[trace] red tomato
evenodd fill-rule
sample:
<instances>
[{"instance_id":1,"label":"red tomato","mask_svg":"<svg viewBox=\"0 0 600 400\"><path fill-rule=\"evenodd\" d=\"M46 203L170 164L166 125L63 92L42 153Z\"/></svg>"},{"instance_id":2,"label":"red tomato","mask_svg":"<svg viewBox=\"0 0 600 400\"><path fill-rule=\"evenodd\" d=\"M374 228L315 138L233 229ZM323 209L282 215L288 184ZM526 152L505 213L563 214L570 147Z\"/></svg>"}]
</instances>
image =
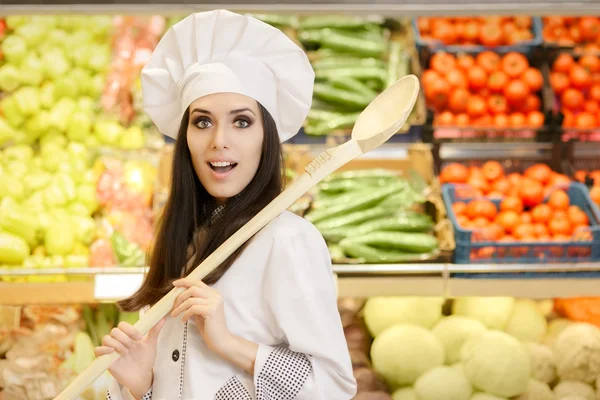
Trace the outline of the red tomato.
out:
<instances>
[{"instance_id":1,"label":"red tomato","mask_svg":"<svg viewBox=\"0 0 600 400\"><path fill-rule=\"evenodd\" d=\"M544 122L544 115L542 112L538 111L531 111L527 116L527 125L530 126L535 127L539 127L543 126Z\"/></svg>"},{"instance_id":2,"label":"red tomato","mask_svg":"<svg viewBox=\"0 0 600 400\"><path fill-rule=\"evenodd\" d=\"M523 110L527 112L535 111L539 111L541 108L541 101L539 97L533 94L530 94L527 98L524 105Z\"/></svg>"},{"instance_id":3,"label":"red tomato","mask_svg":"<svg viewBox=\"0 0 600 400\"><path fill-rule=\"evenodd\" d=\"M592 85L592 79L590 74L585 68L578 65L575 65L570 71L569 76L572 86L579 89L585 89Z\"/></svg>"},{"instance_id":4,"label":"red tomato","mask_svg":"<svg viewBox=\"0 0 600 400\"><path fill-rule=\"evenodd\" d=\"M483 68L486 72L491 73L499 69L501 62L501 57L497 53L490 51L483 51L477 55L476 60L477 64Z\"/></svg>"},{"instance_id":5,"label":"red tomato","mask_svg":"<svg viewBox=\"0 0 600 400\"><path fill-rule=\"evenodd\" d=\"M454 88L466 88L468 87L468 83L466 78L464 74L461 70L457 69L456 69L449 71L446 75L446 79L449 84Z\"/></svg>"},{"instance_id":6,"label":"red tomato","mask_svg":"<svg viewBox=\"0 0 600 400\"><path fill-rule=\"evenodd\" d=\"M468 78L469 84L472 89L480 89L485 87L487 83L487 73L481 66L475 66L468 71Z\"/></svg>"},{"instance_id":7,"label":"red tomato","mask_svg":"<svg viewBox=\"0 0 600 400\"><path fill-rule=\"evenodd\" d=\"M529 87L521 80L517 80L515 79L506 86L504 90L504 94L508 101L512 104L523 104L526 100L530 92Z\"/></svg>"},{"instance_id":8,"label":"red tomato","mask_svg":"<svg viewBox=\"0 0 600 400\"><path fill-rule=\"evenodd\" d=\"M438 52L431 56L430 63L430 67L439 73L443 75L450 71L454 70L456 67L456 60L454 56L448 53L442 52Z\"/></svg>"},{"instance_id":9,"label":"red tomato","mask_svg":"<svg viewBox=\"0 0 600 400\"><path fill-rule=\"evenodd\" d=\"M505 114L509 111L508 103L505 97L498 95L493 95L488 98L488 108L492 114Z\"/></svg>"},{"instance_id":10,"label":"red tomato","mask_svg":"<svg viewBox=\"0 0 600 400\"><path fill-rule=\"evenodd\" d=\"M505 88L509 81L508 75L504 72L499 70L497 71L493 71L490 75L488 79L488 88L493 91L498 92L502 92L504 88Z\"/></svg>"},{"instance_id":11,"label":"red tomato","mask_svg":"<svg viewBox=\"0 0 600 400\"><path fill-rule=\"evenodd\" d=\"M448 105L451 111L455 113L461 113L466 111L468 103L469 103L470 95L468 90L460 88L453 90L450 96Z\"/></svg>"},{"instance_id":12,"label":"red tomato","mask_svg":"<svg viewBox=\"0 0 600 400\"><path fill-rule=\"evenodd\" d=\"M553 89L557 94L561 94L570 87L570 82L569 78L565 73L559 72L552 72L550 75L550 82Z\"/></svg>"},{"instance_id":13,"label":"red tomato","mask_svg":"<svg viewBox=\"0 0 600 400\"><path fill-rule=\"evenodd\" d=\"M486 113L487 109L486 103L482 97L478 96L471 96L467 106L467 110L468 114L472 117L478 117L483 115Z\"/></svg>"},{"instance_id":14,"label":"red tomato","mask_svg":"<svg viewBox=\"0 0 600 400\"><path fill-rule=\"evenodd\" d=\"M561 53L557 58L554 63L552 68L554 72L561 72L566 74L570 74L569 73L572 67L575 63L573 56L567 53Z\"/></svg>"},{"instance_id":15,"label":"red tomato","mask_svg":"<svg viewBox=\"0 0 600 400\"><path fill-rule=\"evenodd\" d=\"M520 78L525 72L529 66L529 62L525 56L519 53L514 52L510 52L505 55L502 59L502 67L509 77L514 78Z\"/></svg>"},{"instance_id":16,"label":"red tomato","mask_svg":"<svg viewBox=\"0 0 600 400\"><path fill-rule=\"evenodd\" d=\"M577 110L583 107L584 103L584 96L581 91L574 89L568 89L561 95L561 102L562 106L567 108L571 110Z\"/></svg>"},{"instance_id":17,"label":"red tomato","mask_svg":"<svg viewBox=\"0 0 600 400\"><path fill-rule=\"evenodd\" d=\"M530 89L534 93L539 91L543 86L544 81L541 73L538 69L534 68L528 68L523 75L523 79Z\"/></svg>"}]
</instances>

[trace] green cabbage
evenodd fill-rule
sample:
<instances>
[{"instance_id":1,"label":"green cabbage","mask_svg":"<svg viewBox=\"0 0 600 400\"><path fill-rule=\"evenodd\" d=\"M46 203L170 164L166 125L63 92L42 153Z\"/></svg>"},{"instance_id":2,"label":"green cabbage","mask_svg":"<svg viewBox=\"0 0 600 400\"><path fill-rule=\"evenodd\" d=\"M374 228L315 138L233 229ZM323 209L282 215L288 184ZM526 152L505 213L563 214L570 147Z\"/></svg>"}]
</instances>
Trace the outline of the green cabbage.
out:
<instances>
[{"instance_id":1,"label":"green cabbage","mask_svg":"<svg viewBox=\"0 0 600 400\"><path fill-rule=\"evenodd\" d=\"M527 299L518 299L515 304L511 315L506 326L505 331L523 342L542 342L547 333L547 321L539 306L535 301Z\"/></svg>"},{"instance_id":2,"label":"green cabbage","mask_svg":"<svg viewBox=\"0 0 600 400\"><path fill-rule=\"evenodd\" d=\"M108 145L115 145L119 142L120 138L123 133L124 129L117 121L103 120L98 120L95 124L94 129L94 133L101 143Z\"/></svg>"},{"instance_id":3,"label":"green cabbage","mask_svg":"<svg viewBox=\"0 0 600 400\"><path fill-rule=\"evenodd\" d=\"M42 24L30 22L19 26L16 28L15 33L22 37L25 41L30 49L36 48L41 42L45 37L47 28Z\"/></svg>"},{"instance_id":4,"label":"green cabbage","mask_svg":"<svg viewBox=\"0 0 600 400\"><path fill-rule=\"evenodd\" d=\"M66 98L74 99L78 96L79 92L79 82L70 72L68 75L62 76L58 78L54 81L55 87L55 95L57 99Z\"/></svg>"},{"instance_id":5,"label":"green cabbage","mask_svg":"<svg viewBox=\"0 0 600 400\"><path fill-rule=\"evenodd\" d=\"M523 345L515 338L503 332L492 330L471 337L464 345L461 354L461 362L464 366L467 377L476 389L495 395L507 397L517 396L526 391L531 374L531 367L528 353Z\"/></svg>"},{"instance_id":6,"label":"green cabbage","mask_svg":"<svg viewBox=\"0 0 600 400\"><path fill-rule=\"evenodd\" d=\"M392 395L392 400L419 400L413 388L409 387L405 387L407 388L401 388L395 391Z\"/></svg>"},{"instance_id":7,"label":"green cabbage","mask_svg":"<svg viewBox=\"0 0 600 400\"><path fill-rule=\"evenodd\" d=\"M55 127L58 131L62 133L66 132L69 120L76 108L76 103L73 99L67 98L62 98L51 108L50 114L49 123L51 127Z\"/></svg>"},{"instance_id":8,"label":"green cabbage","mask_svg":"<svg viewBox=\"0 0 600 400\"><path fill-rule=\"evenodd\" d=\"M443 346L437 338L428 330L420 326L407 324L393 326L380 333L375 339L372 345L371 354L374 369L389 383L396 386L412 385L423 373L431 369L444 364L445 355Z\"/></svg>"},{"instance_id":9,"label":"green cabbage","mask_svg":"<svg viewBox=\"0 0 600 400\"><path fill-rule=\"evenodd\" d=\"M42 53L42 62L45 67L45 75L50 79L55 80L59 77L67 74L71 67L69 62L62 52L57 48L52 49L48 49Z\"/></svg>"},{"instance_id":10,"label":"green cabbage","mask_svg":"<svg viewBox=\"0 0 600 400\"><path fill-rule=\"evenodd\" d=\"M476 319L480 321L490 329L498 329L503 330L506 326L513 310L515 299L510 297L462 297L455 300L452 308L453 314L461 315Z\"/></svg>"},{"instance_id":11,"label":"green cabbage","mask_svg":"<svg viewBox=\"0 0 600 400\"><path fill-rule=\"evenodd\" d=\"M84 112L79 111L75 111L71 116L68 123L67 132L67 137L72 140L83 141L87 136L91 135L92 121L89 115Z\"/></svg>"},{"instance_id":12,"label":"green cabbage","mask_svg":"<svg viewBox=\"0 0 600 400\"><path fill-rule=\"evenodd\" d=\"M417 395L419 400L470 400L472 393L472 388L470 382L462 371L458 369L446 366L434 368L426 372L418 378L414 385L414 389Z\"/></svg>"},{"instance_id":13,"label":"green cabbage","mask_svg":"<svg viewBox=\"0 0 600 400\"><path fill-rule=\"evenodd\" d=\"M415 324L426 328L430 328L442 317L442 306L444 302L443 298L433 297L402 297L372 297L367 300L364 309L364 319L368 329L372 336L376 337L383 331L389 327L398 324Z\"/></svg>"},{"instance_id":14,"label":"green cabbage","mask_svg":"<svg viewBox=\"0 0 600 400\"><path fill-rule=\"evenodd\" d=\"M433 328L432 332L441 342L444 346L446 353L446 364L453 364L459 361L462 348L465 342L472 336L484 332L488 328L476 319L455 315L442 318Z\"/></svg>"},{"instance_id":15,"label":"green cabbage","mask_svg":"<svg viewBox=\"0 0 600 400\"><path fill-rule=\"evenodd\" d=\"M20 80L23 84L35 86L39 86L44 79L43 66L40 59L34 54L29 54L22 62L20 68Z\"/></svg>"}]
</instances>

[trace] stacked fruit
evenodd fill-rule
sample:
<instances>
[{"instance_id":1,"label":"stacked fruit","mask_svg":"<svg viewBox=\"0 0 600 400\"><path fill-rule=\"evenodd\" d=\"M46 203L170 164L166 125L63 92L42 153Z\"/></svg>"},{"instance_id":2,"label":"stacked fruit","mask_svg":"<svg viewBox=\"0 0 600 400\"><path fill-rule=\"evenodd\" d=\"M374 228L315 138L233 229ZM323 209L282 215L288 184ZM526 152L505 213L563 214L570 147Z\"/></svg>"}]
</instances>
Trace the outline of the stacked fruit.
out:
<instances>
[{"instance_id":1,"label":"stacked fruit","mask_svg":"<svg viewBox=\"0 0 600 400\"><path fill-rule=\"evenodd\" d=\"M503 56L491 51L485 51L475 55L463 54L455 55L443 52L436 53L430 58L429 68L422 74L422 82L428 105L436 113L434 124L438 126L475 126L504 128L505 127L541 127L544 122L544 116L541 111L541 101L537 93L542 89L544 82L541 72L530 65L528 59L520 53L510 52Z\"/></svg>"},{"instance_id":2,"label":"stacked fruit","mask_svg":"<svg viewBox=\"0 0 600 400\"><path fill-rule=\"evenodd\" d=\"M543 18L544 27L543 30L543 37L546 42L555 43L561 46L576 46L587 52L596 52L600 51L600 18L591 16L581 17L572 17L550 16Z\"/></svg>"},{"instance_id":3,"label":"stacked fruit","mask_svg":"<svg viewBox=\"0 0 600 400\"><path fill-rule=\"evenodd\" d=\"M492 16L484 17L470 17L436 18L421 17L417 19L419 33L424 40L435 39L446 45L482 45L490 47L515 44L533 39L532 26L532 19L528 16L506 17Z\"/></svg>"},{"instance_id":4,"label":"stacked fruit","mask_svg":"<svg viewBox=\"0 0 600 400\"><path fill-rule=\"evenodd\" d=\"M546 164L536 164L526 169L524 174L516 173L507 174L502 165L496 161L487 161L480 167L475 166L467 167L458 163L451 163L444 167L440 174L440 183L467 184L473 188L473 194L477 196L486 196L492 198L502 198L506 196L515 197L520 197L527 206L534 206L540 203L550 192L554 187L567 185L572 181L565 175L554 172Z\"/></svg>"},{"instance_id":5,"label":"stacked fruit","mask_svg":"<svg viewBox=\"0 0 600 400\"><path fill-rule=\"evenodd\" d=\"M582 170L578 170L575 175L575 179L582 183L587 183L586 181L591 178L593 185L590 191L590 196L593 202L599 206L600 206L600 170L595 170L588 173L588 172Z\"/></svg>"},{"instance_id":6,"label":"stacked fruit","mask_svg":"<svg viewBox=\"0 0 600 400\"><path fill-rule=\"evenodd\" d=\"M93 146L100 144L131 149L143 148L144 138L140 127L133 126L126 130L115 118L98 118L98 100L104 89L107 71L111 60L111 44L112 18L108 16L11 16L6 19L8 29L1 45L5 63L0 67L0 88L6 95L1 102L2 116L0 120L0 145L11 142L32 144L50 137L64 137Z\"/></svg>"},{"instance_id":7,"label":"stacked fruit","mask_svg":"<svg viewBox=\"0 0 600 400\"><path fill-rule=\"evenodd\" d=\"M585 55L576 60L570 53L561 53L553 63L550 78L551 85L559 101L560 109L564 116L563 127L590 128L600 126L600 58L596 55Z\"/></svg>"}]
</instances>

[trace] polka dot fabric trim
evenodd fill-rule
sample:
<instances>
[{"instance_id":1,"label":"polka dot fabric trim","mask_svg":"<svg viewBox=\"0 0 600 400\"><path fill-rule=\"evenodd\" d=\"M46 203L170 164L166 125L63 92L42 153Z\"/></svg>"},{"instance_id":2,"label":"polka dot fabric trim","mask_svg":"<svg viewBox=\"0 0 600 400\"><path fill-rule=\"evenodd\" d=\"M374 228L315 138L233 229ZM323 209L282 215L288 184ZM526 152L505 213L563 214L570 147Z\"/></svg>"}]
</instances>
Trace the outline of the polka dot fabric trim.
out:
<instances>
[{"instance_id":1,"label":"polka dot fabric trim","mask_svg":"<svg viewBox=\"0 0 600 400\"><path fill-rule=\"evenodd\" d=\"M148 392L143 396L141 400L151 400L152 398L152 388L150 388ZM106 396L106 400L112 400L112 397L110 393L110 390L107 390Z\"/></svg>"},{"instance_id":2,"label":"polka dot fabric trim","mask_svg":"<svg viewBox=\"0 0 600 400\"><path fill-rule=\"evenodd\" d=\"M252 398L242 383L237 377L233 377L227 381L223 387L218 391L215 397L215 400L252 400Z\"/></svg>"},{"instance_id":3,"label":"polka dot fabric trim","mask_svg":"<svg viewBox=\"0 0 600 400\"><path fill-rule=\"evenodd\" d=\"M181 360L180 372L179 393L179 400L181 400L183 396L184 376L185 361L186 355L187 346L188 328L188 324L186 321L184 328L183 343L182 347Z\"/></svg>"},{"instance_id":4,"label":"polka dot fabric trim","mask_svg":"<svg viewBox=\"0 0 600 400\"><path fill-rule=\"evenodd\" d=\"M256 400L294 400L312 371L312 364L304 354L294 352L286 348L275 348L268 357L263 368L258 375L256 382Z\"/></svg>"}]
</instances>

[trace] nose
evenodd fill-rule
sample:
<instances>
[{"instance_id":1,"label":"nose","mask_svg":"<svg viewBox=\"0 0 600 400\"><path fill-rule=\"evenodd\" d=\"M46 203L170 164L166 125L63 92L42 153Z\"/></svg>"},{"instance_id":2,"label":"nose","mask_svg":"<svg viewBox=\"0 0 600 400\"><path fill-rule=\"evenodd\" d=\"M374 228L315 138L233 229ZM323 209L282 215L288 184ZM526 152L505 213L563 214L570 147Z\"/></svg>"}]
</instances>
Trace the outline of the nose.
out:
<instances>
[{"instance_id":1,"label":"nose","mask_svg":"<svg viewBox=\"0 0 600 400\"><path fill-rule=\"evenodd\" d=\"M212 143L212 148L215 149L228 148L227 140L228 133L226 124L220 124L213 130Z\"/></svg>"}]
</instances>

